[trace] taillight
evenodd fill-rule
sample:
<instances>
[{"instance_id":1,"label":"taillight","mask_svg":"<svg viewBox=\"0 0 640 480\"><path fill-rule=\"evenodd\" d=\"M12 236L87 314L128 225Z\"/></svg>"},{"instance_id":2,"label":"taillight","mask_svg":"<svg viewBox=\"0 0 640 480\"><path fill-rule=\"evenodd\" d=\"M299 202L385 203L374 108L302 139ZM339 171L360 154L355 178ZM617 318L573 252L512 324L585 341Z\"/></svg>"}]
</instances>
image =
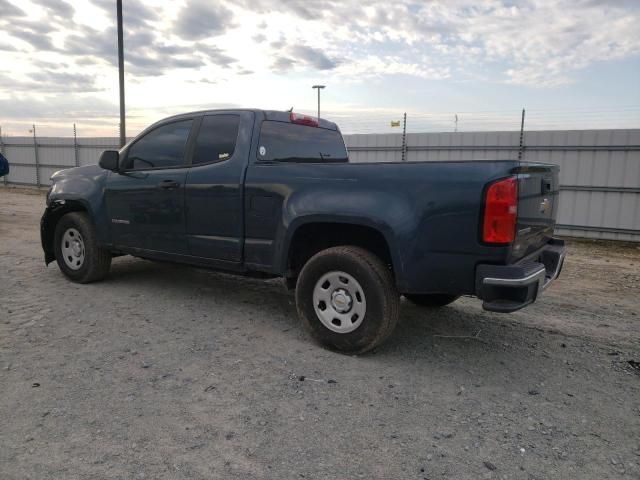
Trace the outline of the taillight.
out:
<instances>
[{"instance_id":1,"label":"taillight","mask_svg":"<svg viewBox=\"0 0 640 480\"><path fill-rule=\"evenodd\" d=\"M491 183L486 191L484 211L482 239L485 243L500 244L508 244L513 242L515 235L518 197L517 180L514 176Z\"/></svg>"},{"instance_id":2,"label":"taillight","mask_svg":"<svg viewBox=\"0 0 640 480\"><path fill-rule=\"evenodd\" d=\"M318 120L315 118L310 116L298 114L290 112L290 120L292 123L304 125L309 126L318 127Z\"/></svg>"}]
</instances>

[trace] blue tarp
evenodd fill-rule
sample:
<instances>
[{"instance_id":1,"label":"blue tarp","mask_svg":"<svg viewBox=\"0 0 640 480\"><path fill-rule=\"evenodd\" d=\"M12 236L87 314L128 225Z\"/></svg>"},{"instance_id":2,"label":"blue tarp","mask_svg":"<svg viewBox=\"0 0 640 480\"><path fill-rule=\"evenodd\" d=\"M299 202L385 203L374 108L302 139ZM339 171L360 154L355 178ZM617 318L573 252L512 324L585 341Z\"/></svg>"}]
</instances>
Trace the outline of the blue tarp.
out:
<instances>
[{"instance_id":1,"label":"blue tarp","mask_svg":"<svg viewBox=\"0 0 640 480\"><path fill-rule=\"evenodd\" d=\"M9 164L7 159L0 153L0 177L4 176L9 174Z\"/></svg>"}]
</instances>

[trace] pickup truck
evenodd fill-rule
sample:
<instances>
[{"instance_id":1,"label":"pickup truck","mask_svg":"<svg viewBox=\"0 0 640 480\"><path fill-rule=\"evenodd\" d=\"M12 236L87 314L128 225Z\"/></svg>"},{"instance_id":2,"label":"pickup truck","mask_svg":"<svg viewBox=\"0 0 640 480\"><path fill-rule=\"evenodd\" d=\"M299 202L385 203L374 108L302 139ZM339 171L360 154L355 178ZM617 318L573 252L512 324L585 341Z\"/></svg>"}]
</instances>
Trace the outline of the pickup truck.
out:
<instances>
[{"instance_id":1,"label":"pickup truck","mask_svg":"<svg viewBox=\"0 0 640 480\"><path fill-rule=\"evenodd\" d=\"M381 163L351 163L339 128L331 122L289 112L254 110L211 110L179 115L155 123L118 151L104 151L98 164L55 172L41 224L41 239L46 264L56 260L65 277L80 284L100 280L108 274L112 257L127 254L146 259L181 263L267 278L281 277L295 292L298 314L310 333L321 345L340 352L361 353L376 347L391 334L398 320L401 295L418 305L433 309L452 303L463 294L480 297L486 310L509 313L533 303L560 272L565 254L564 242L553 237L558 201L558 166L512 160Z\"/></svg>"}]
</instances>

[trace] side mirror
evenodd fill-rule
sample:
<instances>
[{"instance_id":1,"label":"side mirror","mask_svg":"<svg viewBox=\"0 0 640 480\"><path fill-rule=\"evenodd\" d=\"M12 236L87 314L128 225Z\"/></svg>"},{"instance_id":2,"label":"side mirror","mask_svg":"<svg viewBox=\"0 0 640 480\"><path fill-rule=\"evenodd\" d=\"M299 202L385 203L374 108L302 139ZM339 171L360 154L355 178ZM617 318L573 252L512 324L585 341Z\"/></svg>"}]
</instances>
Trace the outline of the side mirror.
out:
<instances>
[{"instance_id":1,"label":"side mirror","mask_svg":"<svg viewBox=\"0 0 640 480\"><path fill-rule=\"evenodd\" d=\"M114 150L105 150L101 155L99 162L99 166L104 169L112 171L117 172L119 168L119 152Z\"/></svg>"}]
</instances>

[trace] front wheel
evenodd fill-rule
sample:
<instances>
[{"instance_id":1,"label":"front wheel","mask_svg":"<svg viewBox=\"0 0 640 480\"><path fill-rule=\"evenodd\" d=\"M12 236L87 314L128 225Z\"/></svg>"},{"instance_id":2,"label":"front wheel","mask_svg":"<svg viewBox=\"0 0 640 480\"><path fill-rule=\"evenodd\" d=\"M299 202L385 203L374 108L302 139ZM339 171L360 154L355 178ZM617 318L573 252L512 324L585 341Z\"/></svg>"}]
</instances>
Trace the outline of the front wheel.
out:
<instances>
[{"instance_id":1,"label":"front wheel","mask_svg":"<svg viewBox=\"0 0 640 480\"><path fill-rule=\"evenodd\" d=\"M81 212L72 212L63 216L57 223L54 238L54 247L56 259L60 269L66 277L75 282L82 283L87 283L99 280L106 276L110 268L111 262L111 256L110 252L100 247L98 243L94 228L86 214Z\"/></svg>"},{"instance_id":2,"label":"front wheel","mask_svg":"<svg viewBox=\"0 0 640 480\"><path fill-rule=\"evenodd\" d=\"M380 259L370 252L358 247L342 246L327 249L318 253L307 262L300 273L296 288L296 302L299 315L306 328L317 341L327 348L345 353L362 353L374 348L383 342L391 333L397 324L399 309L399 297L390 270Z\"/></svg>"},{"instance_id":3,"label":"front wheel","mask_svg":"<svg viewBox=\"0 0 640 480\"><path fill-rule=\"evenodd\" d=\"M429 307L440 307L445 306L455 301L460 297L456 295L444 294L405 294L404 296L413 303L420 306Z\"/></svg>"}]
</instances>

